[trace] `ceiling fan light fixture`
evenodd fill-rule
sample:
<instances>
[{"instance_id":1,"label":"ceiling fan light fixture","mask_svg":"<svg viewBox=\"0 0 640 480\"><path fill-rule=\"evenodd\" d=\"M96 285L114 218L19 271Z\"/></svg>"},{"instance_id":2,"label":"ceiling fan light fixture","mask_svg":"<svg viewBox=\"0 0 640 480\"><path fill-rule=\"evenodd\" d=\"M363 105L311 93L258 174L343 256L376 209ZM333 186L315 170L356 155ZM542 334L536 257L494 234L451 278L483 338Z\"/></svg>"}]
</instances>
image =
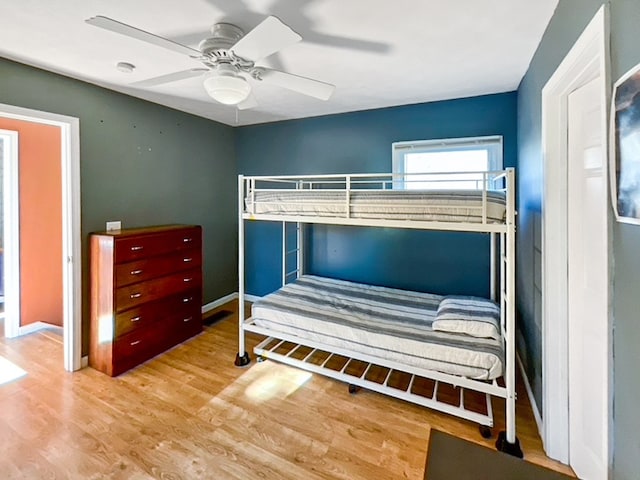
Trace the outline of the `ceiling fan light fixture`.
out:
<instances>
[{"instance_id":1,"label":"ceiling fan light fixture","mask_svg":"<svg viewBox=\"0 0 640 480\"><path fill-rule=\"evenodd\" d=\"M251 87L245 78L236 74L235 69L231 68L218 68L216 72L209 76L204 81L204 87L208 95L220 103L227 105L236 105L247 99L251 91Z\"/></svg>"}]
</instances>

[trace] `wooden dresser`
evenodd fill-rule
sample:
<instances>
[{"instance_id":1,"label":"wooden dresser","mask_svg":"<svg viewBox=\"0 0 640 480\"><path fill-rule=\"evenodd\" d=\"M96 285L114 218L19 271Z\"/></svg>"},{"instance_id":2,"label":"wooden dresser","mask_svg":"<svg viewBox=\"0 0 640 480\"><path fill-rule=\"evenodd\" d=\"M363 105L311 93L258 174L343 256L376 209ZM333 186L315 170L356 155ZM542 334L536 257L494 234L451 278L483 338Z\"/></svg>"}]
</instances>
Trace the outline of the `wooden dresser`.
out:
<instances>
[{"instance_id":1,"label":"wooden dresser","mask_svg":"<svg viewBox=\"0 0 640 480\"><path fill-rule=\"evenodd\" d=\"M89 365L111 376L116 376L198 333L202 330L202 290L201 253L202 235L201 226L172 225L95 233L90 235L90 283L91 319Z\"/></svg>"}]
</instances>

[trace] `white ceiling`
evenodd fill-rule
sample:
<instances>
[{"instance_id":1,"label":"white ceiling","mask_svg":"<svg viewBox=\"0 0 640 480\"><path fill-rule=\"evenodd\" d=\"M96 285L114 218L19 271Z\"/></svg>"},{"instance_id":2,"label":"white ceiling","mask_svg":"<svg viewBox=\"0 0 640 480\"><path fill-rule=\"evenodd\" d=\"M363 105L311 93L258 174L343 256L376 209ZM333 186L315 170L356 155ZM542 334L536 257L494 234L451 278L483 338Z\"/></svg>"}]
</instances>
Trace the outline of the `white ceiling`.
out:
<instances>
[{"instance_id":1,"label":"white ceiling","mask_svg":"<svg viewBox=\"0 0 640 480\"><path fill-rule=\"evenodd\" d=\"M162 0L0 0L0 56L73 77L111 89L230 125L243 125L502 92L516 90L559 0ZM85 24L84 20L95 15L103 15L195 48L213 24L222 21L235 24L247 32L269 15L275 15L301 35L303 41L257 63L337 85L333 97L326 102L273 86L253 83L253 89L259 104L257 108L242 111L215 103L204 91L201 78L193 78L156 87L134 88L129 83L182 70L201 67L199 62L184 55ZM135 71L129 74L118 71L114 66L121 61L135 64Z\"/></svg>"}]
</instances>

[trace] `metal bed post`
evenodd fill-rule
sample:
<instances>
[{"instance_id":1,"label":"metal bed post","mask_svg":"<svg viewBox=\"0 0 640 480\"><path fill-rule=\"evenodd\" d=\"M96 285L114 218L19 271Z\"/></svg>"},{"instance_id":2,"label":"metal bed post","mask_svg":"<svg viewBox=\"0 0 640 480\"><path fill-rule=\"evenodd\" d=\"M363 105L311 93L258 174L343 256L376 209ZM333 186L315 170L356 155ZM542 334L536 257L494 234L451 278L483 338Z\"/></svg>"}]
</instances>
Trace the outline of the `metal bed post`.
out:
<instances>
[{"instance_id":1,"label":"metal bed post","mask_svg":"<svg viewBox=\"0 0 640 480\"><path fill-rule=\"evenodd\" d=\"M244 301L245 303L244 252L244 221L243 217L244 205L244 176L239 174L238 179L238 283L238 352L235 359L234 364L239 367L248 365L251 359L245 349L245 337L244 332L245 310Z\"/></svg>"},{"instance_id":2,"label":"metal bed post","mask_svg":"<svg viewBox=\"0 0 640 480\"><path fill-rule=\"evenodd\" d=\"M506 252L501 252L506 265L506 275L504 287L506 315L506 357L505 380L507 393L506 398L506 432L500 432L496 444L497 450L522 458L523 454L516 435L516 414L515 410L516 392L515 363L515 343L516 339L515 332L515 203L514 182L515 178L513 169L507 169L507 206L505 242Z\"/></svg>"},{"instance_id":3,"label":"metal bed post","mask_svg":"<svg viewBox=\"0 0 640 480\"><path fill-rule=\"evenodd\" d=\"M497 234L494 232L489 233L490 250L491 254L489 256L491 264L491 276L489 289L490 293L490 297L495 303L499 298L499 293L496 292L496 285L498 279L496 269L496 238ZM487 190L489 187L489 177L487 172L482 172L482 219L483 223L487 223Z\"/></svg>"},{"instance_id":4,"label":"metal bed post","mask_svg":"<svg viewBox=\"0 0 640 480\"><path fill-rule=\"evenodd\" d=\"M297 252L297 274L296 278L300 278L300 276L304 274L304 244L303 223L297 222L296 226L297 230L296 232Z\"/></svg>"},{"instance_id":5,"label":"metal bed post","mask_svg":"<svg viewBox=\"0 0 640 480\"><path fill-rule=\"evenodd\" d=\"M288 254L287 249L286 234L286 230L287 222L283 220L282 225L282 286L285 286L287 282L287 271L286 267L287 263L286 261Z\"/></svg>"},{"instance_id":6,"label":"metal bed post","mask_svg":"<svg viewBox=\"0 0 640 480\"><path fill-rule=\"evenodd\" d=\"M304 272L303 264L304 266L304 257L303 244L304 240L303 235L303 223L297 221L296 226L296 252L297 273L296 278L300 278L301 274L302 276ZM297 189L304 189L304 181L299 181L297 185Z\"/></svg>"},{"instance_id":7,"label":"metal bed post","mask_svg":"<svg viewBox=\"0 0 640 480\"><path fill-rule=\"evenodd\" d=\"M497 256L496 247L497 234L493 231L490 235L490 298L495 301L498 301L499 297L497 295L496 288L498 277L497 279L496 256Z\"/></svg>"}]
</instances>

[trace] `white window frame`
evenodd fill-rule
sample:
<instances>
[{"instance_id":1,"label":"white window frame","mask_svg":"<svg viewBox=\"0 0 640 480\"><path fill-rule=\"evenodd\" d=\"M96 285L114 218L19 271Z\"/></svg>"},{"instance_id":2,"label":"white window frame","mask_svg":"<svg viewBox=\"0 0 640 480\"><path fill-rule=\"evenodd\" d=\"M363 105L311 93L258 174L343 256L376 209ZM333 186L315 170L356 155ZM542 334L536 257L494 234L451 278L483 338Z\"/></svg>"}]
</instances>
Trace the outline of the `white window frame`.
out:
<instances>
[{"instance_id":1,"label":"white window frame","mask_svg":"<svg viewBox=\"0 0 640 480\"><path fill-rule=\"evenodd\" d=\"M503 138L500 134L491 136L469 137L396 142L392 143L392 171L394 175L394 189L406 189L405 154L410 153L424 153L447 152L470 150L476 150L484 146L489 154L489 162L488 171L499 171L503 169ZM454 174L459 172L452 170L450 173ZM443 173L443 179L446 179L446 173Z\"/></svg>"}]
</instances>

